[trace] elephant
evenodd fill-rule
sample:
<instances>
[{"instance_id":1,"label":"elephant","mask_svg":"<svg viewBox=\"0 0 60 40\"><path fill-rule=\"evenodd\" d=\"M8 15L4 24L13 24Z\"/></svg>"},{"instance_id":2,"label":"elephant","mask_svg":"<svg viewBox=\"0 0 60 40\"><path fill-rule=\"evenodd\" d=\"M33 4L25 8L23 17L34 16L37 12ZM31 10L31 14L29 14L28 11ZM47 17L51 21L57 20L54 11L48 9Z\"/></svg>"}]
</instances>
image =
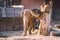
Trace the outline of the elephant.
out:
<instances>
[{"instance_id":1,"label":"elephant","mask_svg":"<svg viewBox=\"0 0 60 40\"><path fill-rule=\"evenodd\" d=\"M44 13L39 10L40 9L35 9L31 10L29 9L25 9L23 12L23 22L24 30L24 34L22 35L27 35L27 30L30 35L31 33L32 28L34 30L35 25L35 21L36 19L39 20L40 24L39 22L39 32L38 30L39 34L43 34L46 35L43 33L46 33L46 30L44 26L44 19L45 21L44 17Z\"/></svg>"},{"instance_id":2,"label":"elephant","mask_svg":"<svg viewBox=\"0 0 60 40\"><path fill-rule=\"evenodd\" d=\"M43 14L43 16L41 20L40 19L41 25L39 26L39 30L40 34L44 35L48 35L50 33L50 29L49 26L50 26L51 14L52 10L51 12L52 8L52 1L51 1L48 3L44 2L44 4L40 6L40 9ZM41 28L41 26L42 26L42 27ZM42 31L41 32L41 30L42 30Z\"/></svg>"},{"instance_id":3,"label":"elephant","mask_svg":"<svg viewBox=\"0 0 60 40\"><path fill-rule=\"evenodd\" d=\"M27 36L27 31L29 35L30 34L32 34L31 31L34 31L35 22L34 24L35 20L35 19L31 14L31 10L29 9L25 9L22 14L23 16L23 24L24 30L23 35L25 36L26 34Z\"/></svg>"}]
</instances>

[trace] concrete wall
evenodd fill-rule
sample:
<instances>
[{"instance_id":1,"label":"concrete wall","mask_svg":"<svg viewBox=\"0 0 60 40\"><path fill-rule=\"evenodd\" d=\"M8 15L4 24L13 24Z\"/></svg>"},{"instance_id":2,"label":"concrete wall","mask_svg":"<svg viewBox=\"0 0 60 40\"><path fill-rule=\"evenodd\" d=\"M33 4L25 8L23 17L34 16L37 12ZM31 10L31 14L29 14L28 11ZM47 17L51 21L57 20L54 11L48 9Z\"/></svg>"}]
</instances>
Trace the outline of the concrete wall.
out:
<instances>
[{"instance_id":1,"label":"concrete wall","mask_svg":"<svg viewBox=\"0 0 60 40\"><path fill-rule=\"evenodd\" d=\"M23 28L23 20L20 14L21 14L22 10L23 12L22 8L11 8L13 7L9 8L2 8L1 6L0 10L1 8L0 13L1 14L3 15L0 15L0 31L13 31L22 30Z\"/></svg>"},{"instance_id":2,"label":"concrete wall","mask_svg":"<svg viewBox=\"0 0 60 40\"><path fill-rule=\"evenodd\" d=\"M16 17L14 18L10 17L6 17L4 18L0 18L0 31L13 31L22 30L23 28L23 22L21 21L23 21L22 18L23 17Z\"/></svg>"},{"instance_id":3,"label":"concrete wall","mask_svg":"<svg viewBox=\"0 0 60 40\"><path fill-rule=\"evenodd\" d=\"M22 30L23 28L23 21L22 17L14 17L16 18L12 17L2 17L0 19L0 31L9 31L16 30L14 31L18 30ZM26 9L35 9L33 8L37 9L35 8L39 9L40 5L44 2L40 0L22 0L21 4L24 5L25 10ZM6 14L2 15L4 16ZM7 9L7 11L8 11L8 10ZM10 12L10 11L9 10L9 12Z\"/></svg>"},{"instance_id":4,"label":"concrete wall","mask_svg":"<svg viewBox=\"0 0 60 40\"><path fill-rule=\"evenodd\" d=\"M54 0L53 3L53 9L52 12L53 10L52 16L52 20L60 21L60 0Z\"/></svg>"},{"instance_id":5,"label":"concrete wall","mask_svg":"<svg viewBox=\"0 0 60 40\"><path fill-rule=\"evenodd\" d=\"M40 5L44 3L43 2L42 0L22 0L22 5L24 5L25 10L26 8L29 9L35 9L33 8L37 9L35 8L39 9Z\"/></svg>"}]
</instances>

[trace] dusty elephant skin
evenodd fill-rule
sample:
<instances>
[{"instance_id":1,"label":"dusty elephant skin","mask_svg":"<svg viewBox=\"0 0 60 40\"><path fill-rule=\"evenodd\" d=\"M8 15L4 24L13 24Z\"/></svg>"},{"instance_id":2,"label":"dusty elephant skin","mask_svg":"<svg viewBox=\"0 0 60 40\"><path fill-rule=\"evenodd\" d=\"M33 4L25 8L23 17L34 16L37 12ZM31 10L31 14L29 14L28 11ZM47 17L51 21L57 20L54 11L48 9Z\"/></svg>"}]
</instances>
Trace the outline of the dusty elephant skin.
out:
<instances>
[{"instance_id":1,"label":"dusty elephant skin","mask_svg":"<svg viewBox=\"0 0 60 40\"><path fill-rule=\"evenodd\" d=\"M44 1L44 3L41 7L40 9L42 10L34 9L32 10L28 9L24 10L23 15L23 21L24 31L24 35L27 35L27 30L30 35L31 33L31 29L35 28L34 27L34 18L39 20L40 21L39 26L39 34L45 35L49 35L48 34L49 29L48 29L50 25L50 16L49 18L50 14L49 15L51 8L51 4L50 3L46 4Z\"/></svg>"},{"instance_id":2,"label":"dusty elephant skin","mask_svg":"<svg viewBox=\"0 0 60 40\"><path fill-rule=\"evenodd\" d=\"M32 11L28 9L25 9L23 15L23 22L24 30L24 34L22 35L27 35L27 30L30 35L31 33L32 28L34 31L34 18L40 20L39 29L39 34L46 35L46 30L43 24L44 23L42 19L43 18L43 14L40 10L36 9L33 9ZM41 22L41 20L42 20L42 21ZM40 25L41 25L41 26L40 27Z\"/></svg>"},{"instance_id":3,"label":"dusty elephant skin","mask_svg":"<svg viewBox=\"0 0 60 40\"><path fill-rule=\"evenodd\" d=\"M34 30L34 20L35 20L33 16L31 14L30 9L25 9L23 13L23 20L24 32L23 34L24 36L27 35L27 30L30 35L32 30L33 32Z\"/></svg>"},{"instance_id":4,"label":"dusty elephant skin","mask_svg":"<svg viewBox=\"0 0 60 40\"><path fill-rule=\"evenodd\" d=\"M45 18L44 13L37 9L33 10L32 10L31 14L37 19L40 21L39 25L39 29L38 33L42 35L47 35L47 31L45 25L45 21L44 16Z\"/></svg>"},{"instance_id":5,"label":"dusty elephant skin","mask_svg":"<svg viewBox=\"0 0 60 40\"><path fill-rule=\"evenodd\" d=\"M50 4L52 4L51 0L50 2L46 3L48 2L44 2L44 4L40 6L41 12L43 12L43 16L41 20L40 19L41 24L39 25L39 29L41 34L48 35L48 33L50 30L49 31L50 21L50 17L52 5ZM41 31L42 31L42 32L41 33Z\"/></svg>"}]
</instances>

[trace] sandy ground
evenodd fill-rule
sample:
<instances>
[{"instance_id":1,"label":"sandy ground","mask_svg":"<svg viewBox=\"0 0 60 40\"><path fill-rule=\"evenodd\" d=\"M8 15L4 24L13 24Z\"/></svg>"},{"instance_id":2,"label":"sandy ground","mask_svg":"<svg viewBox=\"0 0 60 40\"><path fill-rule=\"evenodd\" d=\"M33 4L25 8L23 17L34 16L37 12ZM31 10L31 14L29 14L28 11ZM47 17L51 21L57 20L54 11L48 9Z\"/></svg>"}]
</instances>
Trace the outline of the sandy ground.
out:
<instances>
[{"instance_id":1,"label":"sandy ground","mask_svg":"<svg viewBox=\"0 0 60 40\"><path fill-rule=\"evenodd\" d=\"M24 32L22 31L3 31L5 32L0 32L0 34L8 36L22 36L20 35Z\"/></svg>"},{"instance_id":2,"label":"sandy ground","mask_svg":"<svg viewBox=\"0 0 60 40\"><path fill-rule=\"evenodd\" d=\"M27 36L29 35L26 36L22 36L23 31L9 31L5 32L0 32L1 33L4 35L5 35L9 36L6 38L2 38L1 36L0 40L60 40L60 37L54 36L45 36L36 34L32 35Z\"/></svg>"}]
</instances>

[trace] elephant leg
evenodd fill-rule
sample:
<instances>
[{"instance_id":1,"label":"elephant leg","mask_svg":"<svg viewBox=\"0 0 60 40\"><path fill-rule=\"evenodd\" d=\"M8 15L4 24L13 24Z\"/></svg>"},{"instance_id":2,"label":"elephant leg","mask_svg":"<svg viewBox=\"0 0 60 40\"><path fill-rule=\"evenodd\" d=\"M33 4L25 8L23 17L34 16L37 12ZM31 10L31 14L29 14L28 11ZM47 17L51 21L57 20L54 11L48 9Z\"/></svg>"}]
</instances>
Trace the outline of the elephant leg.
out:
<instances>
[{"instance_id":1,"label":"elephant leg","mask_svg":"<svg viewBox=\"0 0 60 40\"><path fill-rule=\"evenodd\" d=\"M32 29L31 30L33 33L35 29L34 25L35 26L34 22L31 26Z\"/></svg>"},{"instance_id":2,"label":"elephant leg","mask_svg":"<svg viewBox=\"0 0 60 40\"><path fill-rule=\"evenodd\" d=\"M27 22L28 24L27 20L24 20L23 23L24 28L24 32L23 35L26 36L27 34L28 26Z\"/></svg>"},{"instance_id":3,"label":"elephant leg","mask_svg":"<svg viewBox=\"0 0 60 40\"><path fill-rule=\"evenodd\" d=\"M39 26L39 34L42 34L43 30L40 24Z\"/></svg>"},{"instance_id":4,"label":"elephant leg","mask_svg":"<svg viewBox=\"0 0 60 40\"><path fill-rule=\"evenodd\" d=\"M35 29L33 26L31 31L34 32L34 28Z\"/></svg>"},{"instance_id":5,"label":"elephant leg","mask_svg":"<svg viewBox=\"0 0 60 40\"><path fill-rule=\"evenodd\" d=\"M28 33L31 34L32 34L31 31L32 30L30 26L28 29Z\"/></svg>"},{"instance_id":6,"label":"elephant leg","mask_svg":"<svg viewBox=\"0 0 60 40\"><path fill-rule=\"evenodd\" d=\"M43 26L43 22L44 21L40 20L39 29L39 34L43 34L43 28L44 24Z\"/></svg>"},{"instance_id":7,"label":"elephant leg","mask_svg":"<svg viewBox=\"0 0 60 40\"><path fill-rule=\"evenodd\" d=\"M27 32L28 28L26 27L24 27L23 37L24 36L28 35L27 34Z\"/></svg>"}]
</instances>

